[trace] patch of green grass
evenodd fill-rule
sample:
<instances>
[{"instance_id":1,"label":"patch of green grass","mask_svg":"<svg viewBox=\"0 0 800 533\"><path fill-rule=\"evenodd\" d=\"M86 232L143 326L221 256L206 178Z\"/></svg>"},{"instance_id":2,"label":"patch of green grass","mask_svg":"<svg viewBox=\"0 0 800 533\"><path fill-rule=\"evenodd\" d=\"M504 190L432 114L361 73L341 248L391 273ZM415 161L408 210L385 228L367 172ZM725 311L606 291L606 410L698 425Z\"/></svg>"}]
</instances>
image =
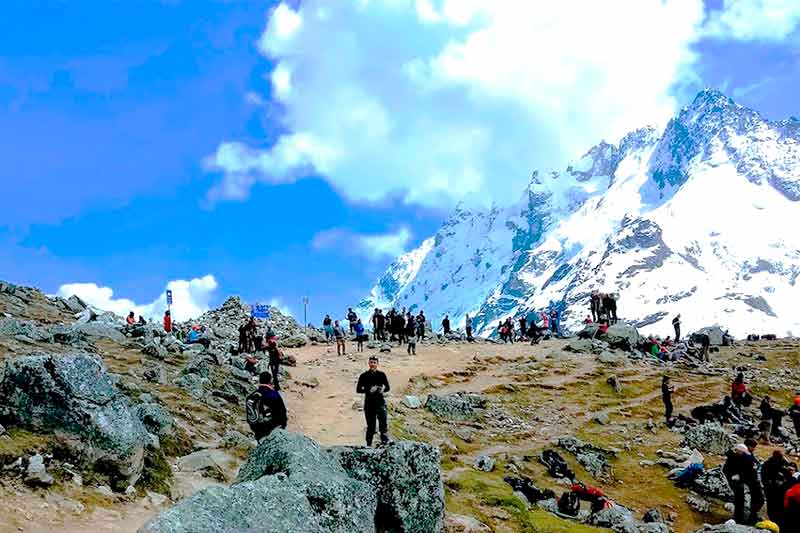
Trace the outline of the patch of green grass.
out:
<instances>
[{"instance_id":1,"label":"patch of green grass","mask_svg":"<svg viewBox=\"0 0 800 533\"><path fill-rule=\"evenodd\" d=\"M148 490L168 496L171 492L171 485L173 478L173 472L162 450L147 450L144 457L144 465L141 477L136 485L137 492L142 495Z\"/></svg>"}]
</instances>

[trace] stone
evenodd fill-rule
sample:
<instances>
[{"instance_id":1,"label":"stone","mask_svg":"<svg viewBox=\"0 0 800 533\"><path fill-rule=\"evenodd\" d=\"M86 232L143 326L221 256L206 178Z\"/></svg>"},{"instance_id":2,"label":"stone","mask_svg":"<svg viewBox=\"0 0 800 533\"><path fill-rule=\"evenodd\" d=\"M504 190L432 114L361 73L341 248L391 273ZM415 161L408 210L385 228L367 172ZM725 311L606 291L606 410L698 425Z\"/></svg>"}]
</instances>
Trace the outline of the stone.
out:
<instances>
[{"instance_id":1,"label":"stone","mask_svg":"<svg viewBox=\"0 0 800 533\"><path fill-rule=\"evenodd\" d=\"M114 498L115 496L114 492L113 491L109 486L105 485L101 485L94 488L95 492L105 497L110 498Z\"/></svg>"},{"instance_id":2,"label":"stone","mask_svg":"<svg viewBox=\"0 0 800 533\"><path fill-rule=\"evenodd\" d=\"M495 460L490 457L485 455L478 456L472 466L477 470L486 472L490 472L494 470L495 464Z\"/></svg>"},{"instance_id":3,"label":"stone","mask_svg":"<svg viewBox=\"0 0 800 533\"><path fill-rule=\"evenodd\" d=\"M645 512L644 517L643 515L642 521L646 523L666 523L659 509L653 508Z\"/></svg>"},{"instance_id":4,"label":"stone","mask_svg":"<svg viewBox=\"0 0 800 533\"><path fill-rule=\"evenodd\" d=\"M472 429L465 427L457 427L453 429L453 434L461 440L465 442L469 443L473 442L473 438L475 433Z\"/></svg>"},{"instance_id":5,"label":"stone","mask_svg":"<svg viewBox=\"0 0 800 533\"><path fill-rule=\"evenodd\" d=\"M723 344L724 332L719 326L709 326L700 329L690 335L690 339L696 344L700 344L702 335L708 335L711 346L720 346Z\"/></svg>"},{"instance_id":6,"label":"stone","mask_svg":"<svg viewBox=\"0 0 800 533\"><path fill-rule=\"evenodd\" d=\"M27 467L24 480L25 483L32 486L47 487L53 484L54 478L46 470L44 463L44 459L40 454L36 454L29 459L28 467Z\"/></svg>"},{"instance_id":7,"label":"stone","mask_svg":"<svg viewBox=\"0 0 800 533\"><path fill-rule=\"evenodd\" d=\"M382 344L379 351L382 353L390 353L391 351L391 345L387 344Z\"/></svg>"},{"instance_id":8,"label":"stone","mask_svg":"<svg viewBox=\"0 0 800 533\"><path fill-rule=\"evenodd\" d=\"M601 425L606 425L610 423L610 419L608 414L606 413L600 413L593 417L593 421Z\"/></svg>"},{"instance_id":9,"label":"stone","mask_svg":"<svg viewBox=\"0 0 800 533\"><path fill-rule=\"evenodd\" d=\"M597 356L597 360L602 363L616 366L624 364L627 358L622 354L605 350Z\"/></svg>"},{"instance_id":10,"label":"stone","mask_svg":"<svg viewBox=\"0 0 800 533\"><path fill-rule=\"evenodd\" d=\"M198 473L205 477L211 478L221 482L227 480L223 467L224 453L214 451L206 449L204 450L199 450L188 455L178 458L177 463L177 469L183 472Z\"/></svg>"},{"instance_id":11,"label":"stone","mask_svg":"<svg viewBox=\"0 0 800 533\"><path fill-rule=\"evenodd\" d=\"M167 381L167 376L166 371L163 366L158 364L154 365L146 366L143 372L143 378L147 381L152 383L161 384L165 384Z\"/></svg>"},{"instance_id":12,"label":"stone","mask_svg":"<svg viewBox=\"0 0 800 533\"><path fill-rule=\"evenodd\" d=\"M614 390L618 394L622 394L622 385L620 381L616 375L612 375L607 378L607 382Z\"/></svg>"},{"instance_id":13,"label":"stone","mask_svg":"<svg viewBox=\"0 0 800 533\"><path fill-rule=\"evenodd\" d=\"M288 337L280 339L280 343L283 347L292 348L298 348L307 345L309 341L308 337L302 333L296 333Z\"/></svg>"},{"instance_id":14,"label":"stone","mask_svg":"<svg viewBox=\"0 0 800 533\"><path fill-rule=\"evenodd\" d=\"M297 361L296 357L292 354L287 354L289 353L282 352L282 356L280 359L280 363L282 366L297 367Z\"/></svg>"},{"instance_id":15,"label":"stone","mask_svg":"<svg viewBox=\"0 0 800 533\"><path fill-rule=\"evenodd\" d=\"M6 360L0 386L0 415L18 425L40 432L57 432L69 437L69 443L81 458L96 469L109 476L115 488L122 490L138 481L143 465L144 448L148 443L147 431L125 396L121 394L100 360L87 353L73 353L64 355L38 354Z\"/></svg>"},{"instance_id":16,"label":"stone","mask_svg":"<svg viewBox=\"0 0 800 533\"><path fill-rule=\"evenodd\" d=\"M172 416L166 408L154 403L143 403L135 406L134 411L145 427L148 432L161 438L170 435L173 429L174 421Z\"/></svg>"},{"instance_id":17,"label":"stone","mask_svg":"<svg viewBox=\"0 0 800 533\"><path fill-rule=\"evenodd\" d=\"M589 339L582 339L574 339L567 343L563 350L578 353L591 353L593 350L593 342Z\"/></svg>"},{"instance_id":18,"label":"stone","mask_svg":"<svg viewBox=\"0 0 800 533\"><path fill-rule=\"evenodd\" d=\"M711 506L710 502L699 496L691 493L686 496L686 501L689 506L696 511L702 514L706 514L710 512Z\"/></svg>"},{"instance_id":19,"label":"stone","mask_svg":"<svg viewBox=\"0 0 800 533\"><path fill-rule=\"evenodd\" d=\"M737 439L728 433L722 425L715 423L706 423L691 428L685 433L682 445L684 447L718 455L723 455L729 451L736 443Z\"/></svg>"},{"instance_id":20,"label":"stone","mask_svg":"<svg viewBox=\"0 0 800 533\"><path fill-rule=\"evenodd\" d=\"M730 519L729 521L722 524L714 525L704 525L703 528L696 530L695 533L764 533L764 530L757 529L753 527L737 524Z\"/></svg>"},{"instance_id":21,"label":"stone","mask_svg":"<svg viewBox=\"0 0 800 533\"><path fill-rule=\"evenodd\" d=\"M412 409L416 409L421 408L422 404L420 400L417 396L411 395L407 395L403 398L402 402L405 406Z\"/></svg>"},{"instance_id":22,"label":"stone","mask_svg":"<svg viewBox=\"0 0 800 533\"><path fill-rule=\"evenodd\" d=\"M422 443L407 441L397 441L378 448L348 447L336 447L330 449L350 477L369 483L379 496L375 519L375 525L378 532L437 533L443 529L445 496L440 467L440 453L437 447Z\"/></svg>"},{"instance_id":23,"label":"stone","mask_svg":"<svg viewBox=\"0 0 800 533\"><path fill-rule=\"evenodd\" d=\"M577 461L595 478L611 477L611 466L608 459L615 456L614 452L584 442L574 437L562 437L557 440L557 445L576 456Z\"/></svg>"},{"instance_id":24,"label":"stone","mask_svg":"<svg viewBox=\"0 0 800 533\"><path fill-rule=\"evenodd\" d=\"M0 336L17 338L17 340L21 340L26 339L30 342L52 342L52 336L47 330L39 326L34 322L25 320L21 320L11 317L0 317Z\"/></svg>"},{"instance_id":25,"label":"stone","mask_svg":"<svg viewBox=\"0 0 800 533\"><path fill-rule=\"evenodd\" d=\"M477 414L475 409L485 408L487 401L482 395L460 392L456 393L441 395L432 394L428 396L424 407L429 411L443 419L456 420L462 420L474 418Z\"/></svg>"},{"instance_id":26,"label":"stone","mask_svg":"<svg viewBox=\"0 0 800 533\"><path fill-rule=\"evenodd\" d=\"M718 499L729 502L733 502L733 493L722 471L722 466L704 470L700 475L693 480L692 485L693 490L704 496Z\"/></svg>"},{"instance_id":27,"label":"stone","mask_svg":"<svg viewBox=\"0 0 800 533\"><path fill-rule=\"evenodd\" d=\"M142 353L149 356L157 359L162 360L166 359L168 353L166 348L160 344L161 343L154 339L145 345L142 349Z\"/></svg>"},{"instance_id":28,"label":"stone","mask_svg":"<svg viewBox=\"0 0 800 533\"><path fill-rule=\"evenodd\" d=\"M491 529L485 524L472 517L469 516L447 513L445 517L444 529L446 533L490 533Z\"/></svg>"},{"instance_id":29,"label":"stone","mask_svg":"<svg viewBox=\"0 0 800 533\"><path fill-rule=\"evenodd\" d=\"M97 321L91 321L93 322L81 323L76 323L72 329L85 335L88 337L98 339L108 339L120 343L124 343L126 339L125 335L115 326L110 324Z\"/></svg>"},{"instance_id":30,"label":"stone","mask_svg":"<svg viewBox=\"0 0 800 533\"><path fill-rule=\"evenodd\" d=\"M600 337L607 342L611 348L627 351L631 351L641 343L643 339L636 328L626 324L619 323L609 326L606 334Z\"/></svg>"},{"instance_id":31,"label":"stone","mask_svg":"<svg viewBox=\"0 0 800 533\"><path fill-rule=\"evenodd\" d=\"M248 453L256 447L257 443L255 440L235 430L227 431L221 440L220 447L224 449L233 449L242 452Z\"/></svg>"},{"instance_id":32,"label":"stone","mask_svg":"<svg viewBox=\"0 0 800 533\"><path fill-rule=\"evenodd\" d=\"M154 492L146 491L147 498L151 506L156 507L161 507L165 505L168 501L168 497L164 495Z\"/></svg>"},{"instance_id":33,"label":"stone","mask_svg":"<svg viewBox=\"0 0 800 533\"><path fill-rule=\"evenodd\" d=\"M641 522L635 519L631 511L618 503L616 503L590 516L589 522L594 525L609 528L618 533L669 533L669 529L665 523L647 523Z\"/></svg>"},{"instance_id":34,"label":"stone","mask_svg":"<svg viewBox=\"0 0 800 533\"><path fill-rule=\"evenodd\" d=\"M206 388L210 382L208 378L204 378L198 374L190 373L180 376L174 383L188 392L193 397L201 400L206 398L207 394Z\"/></svg>"}]
</instances>

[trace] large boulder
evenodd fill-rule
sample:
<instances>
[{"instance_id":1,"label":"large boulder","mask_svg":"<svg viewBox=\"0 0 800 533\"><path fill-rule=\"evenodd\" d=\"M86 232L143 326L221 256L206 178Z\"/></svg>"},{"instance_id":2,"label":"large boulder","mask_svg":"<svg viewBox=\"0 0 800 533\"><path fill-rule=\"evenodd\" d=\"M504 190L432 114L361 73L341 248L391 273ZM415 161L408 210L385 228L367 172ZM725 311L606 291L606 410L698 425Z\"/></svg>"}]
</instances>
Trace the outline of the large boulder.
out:
<instances>
[{"instance_id":1,"label":"large boulder","mask_svg":"<svg viewBox=\"0 0 800 533\"><path fill-rule=\"evenodd\" d=\"M592 514L590 518L590 522L595 525L609 528L618 533L669 533L669 529L667 525L662 523L647 523L637 520L631 511L620 504L615 503L596 513Z\"/></svg>"},{"instance_id":2,"label":"large boulder","mask_svg":"<svg viewBox=\"0 0 800 533\"><path fill-rule=\"evenodd\" d=\"M718 466L710 469L706 469L695 478L692 483L692 488L698 493L706 497L714 498L732 503L734 496L729 484L722 471L722 467Z\"/></svg>"},{"instance_id":3,"label":"large boulder","mask_svg":"<svg viewBox=\"0 0 800 533\"><path fill-rule=\"evenodd\" d=\"M721 346L723 343L724 332L720 326L714 325L716 326L711 326L702 328L691 335L690 339L699 344L703 335L708 335L711 346Z\"/></svg>"},{"instance_id":4,"label":"large boulder","mask_svg":"<svg viewBox=\"0 0 800 533\"><path fill-rule=\"evenodd\" d=\"M614 451L605 449L582 441L574 437L568 436L557 439L557 445L575 456L578 461L593 477L602 478L611 476L612 470L609 460L616 455Z\"/></svg>"},{"instance_id":5,"label":"large boulder","mask_svg":"<svg viewBox=\"0 0 800 533\"><path fill-rule=\"evenodd\" d=\"M72 329L85 335L90 338L99 339L106 339L121 343L125 342L126 338L119 328L112 324L106 322L96 321L90 321L92 322L81 323L77 323L73 325Z\"/></svg>"},{"instance_id":6,"label":"large boulder","mask_svg":"<svg viewBox=\"0 0 800 533\"><path fill-rule=\"evenodd\" d=\"M376 531L414 533L434 533L442 530L444 517L444 490L441 476L439 448L425 444L407 441L399 441L380 448L340 447L329 449L351 478L369 483L378 494L378 504L375 517Z\"/></svg>"},{"instance_id":7,"label":"large boulder","mask_svg":"<svg viewBox=\"0 0 800 533\"><path fill-rule=\"evenodd\" d=\"M73 353L68 355L40 354L6 360L0 387L0 416L3 424L20 425L40 432L55 432L64 437L86 463L93 463L95 470L107 475L116 489L122 490L138 481L143 465L144 449L148 441L147 430L133 411L127 398L120 393L100 360L87 353Z\"/></svg>"},{"instance_id":8,"label":"large boulder","mask_svg":"<svg viewBox=\"0 0 800 533\"><path fill-rule=\"evenodd\" d=\"M611 348L621 349L630 351L640 344L643 339L635 327L625 324L619 323L609 326L607 333L601 338L608 343Z\"/></svg>"},{"instance_id":9,"label":"large boulder","mask_svg":"<svg viewBox=\"0 0 800 533\"><path fill-rule=\"evenodd\" d=\"M425 405L426 409L443 419L456 420L470 419L476 416L475 408L484 408L486 404L486 399L481 395L462 392L458 392L450 394L442 395L432 394L428 396Z\"/></svg>"},{"instance_id":10,"label":"large boulder","mask_svg":"<svg viewBox=\"0 0 800 533\"><path fill-rule=\"evenodd\" d=\"M727 452L735 445L737 441L735 437L727 432L721 424L709 423L690 428L685 434L682 446L691 449L701 450L700 451L719 455L723 455Z\"/></svg>"},{"instance_id":11,"label":"large boulder","mask_svg":"<svg viewBox=\"0 0 800 533\"><path fill-rule=\"evenodd\" d=\"M35 322L24 320L20 320L10 317L0 317L0 336L17 338L19 340L27 340L35 342L52 342L53 338L47 330L38 326Z\"/></svg>"},{"instance_id":12,"label":"large boulder","mask_svg":"<svg viewBox=\"0 0 800 533\"><path fill-rule=\"evenodd\" d=\"M139 533L207 533L225 531L248 532L405 533L439 533L443 526L444 498L438 450L428 445L401 441L376 449L341 447L326 449L307 437L277 429L251 452L231 488L215 487L203 490L153 519L141 529Z\"/></svg>"},{"instance_id":13,"label":"large boulder","mask_svg":"<svg viewBox=\"0 0 800 533\"><path fill-rule=\"evenodd\" d=\"M712 525L705 524L702 529L697 529L695 533L763 533L763 530L748 526L736 524L731 521L722 524Z\"/></svg>"}]
</instances>

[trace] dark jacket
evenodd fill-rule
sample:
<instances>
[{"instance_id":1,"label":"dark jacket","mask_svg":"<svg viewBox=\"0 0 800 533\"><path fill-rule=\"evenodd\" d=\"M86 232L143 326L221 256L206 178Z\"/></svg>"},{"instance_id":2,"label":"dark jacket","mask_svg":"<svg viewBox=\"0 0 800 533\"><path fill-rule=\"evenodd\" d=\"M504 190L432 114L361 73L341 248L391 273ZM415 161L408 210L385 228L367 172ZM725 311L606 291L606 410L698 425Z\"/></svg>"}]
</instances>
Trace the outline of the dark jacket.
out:
<instances>
[{"instance_id":1,"label":"dark jacket","mask_svg":"<svg viewBox=\"0 0 800 533\"><path fill-rule=\"evenodd\" d=\"M263 399L264 405L268 406L272 415L272 429L279 427L285 429L287 426L287 411L283 400L279 393L272 388L261 385L258 390L261 394Z\"/></svg>"},{"instance_id":2,"label":"dark jacket","mask_svg":"<svg viewBox=\"0 0 800 533\"><path fill-rule=\"evenodd\" d=\"M739 482L748 485L758 484L756 468L756 462L754 458L751 454L739 454L729 450L726 457L726 461L723 467L723 472L729 483L733 482L733 476L739 476Z\"/></svg>"},{"instance_id":3,"label":"dark jacket","mask_svg":"<svg viewBox=\"0 0 800 533\"><path fill-rule=\"evenodd\" d=\"M364 372L360 375L357 383L356 392L365 395L365 402L384 402L383 394L389 392L390 388L387 376L382 371L378 370L373 371L369 370ZM383 386L382 392L373 393L369 390L374 386Z\"/></svg>"}]
</instances>

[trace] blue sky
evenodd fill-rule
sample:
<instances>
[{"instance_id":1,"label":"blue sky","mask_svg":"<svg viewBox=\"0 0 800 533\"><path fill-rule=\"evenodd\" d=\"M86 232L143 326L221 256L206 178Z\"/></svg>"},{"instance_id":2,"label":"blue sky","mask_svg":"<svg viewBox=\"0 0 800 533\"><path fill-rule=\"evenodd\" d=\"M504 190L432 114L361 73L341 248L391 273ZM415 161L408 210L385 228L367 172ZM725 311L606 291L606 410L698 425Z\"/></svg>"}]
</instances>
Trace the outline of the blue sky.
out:
<instances>
[{"instance_id":1,"label":"blue sky","mask_svg":"<svg viewBox=\"0 0 800 533\"><path fill-rule=\"evenodd\" d=\"M356 304L397 252L409 249L434 232L455 202L508 201L518 195L531 169L563 164L603 138L613 141L630 129L649 123L661 123L705 85L720 88L739 102L776 119L800 114L796 91L800 83L800 7L777 0L719 2L643 0L585 15L591 24L576 21L568 4L532 10L501 1L484 8L452 0L321 2L144 2L8 2L0 19L0 181L4 193L0 221L0 279L37 286L53 294L64 284L84 283L113 288L114 296L144 303L155 301L170 281L215 276L215 289L199 299L215 304L231 293L251 301L278 300L297 314L303 294L311 296L311 319Z\"/></svg>"}]
</instances>

